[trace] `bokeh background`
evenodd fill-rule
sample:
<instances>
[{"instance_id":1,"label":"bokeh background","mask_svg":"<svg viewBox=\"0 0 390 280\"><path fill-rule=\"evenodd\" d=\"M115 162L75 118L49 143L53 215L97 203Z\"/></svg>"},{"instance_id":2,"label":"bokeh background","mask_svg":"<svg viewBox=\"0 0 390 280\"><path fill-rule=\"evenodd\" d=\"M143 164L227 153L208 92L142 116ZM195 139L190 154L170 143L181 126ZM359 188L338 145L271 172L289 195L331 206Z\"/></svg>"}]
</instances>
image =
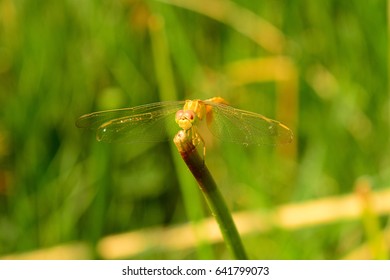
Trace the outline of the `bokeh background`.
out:
<instances>
[{"instance_id":1,"label":"bokeh background","mask_svg":"<svg viewBox=\"0 0 390 280\"><path fill-rule=\"evenodd\" d=\"M0 0L0 257L11 259L224 259L231 258L220 237L196 183L170 142L155 143L109 144L96 141L94 133L76 128L75 120L83 114L95 111L129 107L161 101L221 96L235 107L263 114L284 123L294 131L294 143L275 147L234 145L215 140L207 148L206 161L235 218L249 256L254 259L385 259L389 257L390 169L389 124L390 120L388 20L388 2L383 0L361 2L330 0L323 1L163 0L78 1L74 0L50 1Z\"/></svg>"}]
</instances>

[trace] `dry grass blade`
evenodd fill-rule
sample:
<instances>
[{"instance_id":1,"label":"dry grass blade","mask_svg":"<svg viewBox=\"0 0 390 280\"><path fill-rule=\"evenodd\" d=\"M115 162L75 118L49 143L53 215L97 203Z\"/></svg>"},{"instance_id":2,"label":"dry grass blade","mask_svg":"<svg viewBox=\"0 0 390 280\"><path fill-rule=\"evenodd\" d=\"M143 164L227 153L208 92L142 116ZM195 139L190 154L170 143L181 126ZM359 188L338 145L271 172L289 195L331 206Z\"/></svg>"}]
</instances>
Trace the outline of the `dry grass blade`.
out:
<instances>
[{"instance_id":1,"label":"dry grass blade","mask_svg":"<svg viewBox=\"0 0 390 280\"><path fill-rule=\"evenodd\" d=\"M351 194L340 197L332 197L295 204L284 205L278 208L272 213L264 213L260 211L246 211L233 214L234 221L242 235L267 232L276 226L283 229L292 230L305 228L316 225L327 224L339 221L357 219L361 217L361 213L365 206L358 194ZM198 236L202 236L202 242L216 243L222 241L222 236L214 218L208 218L196 224L185 224L167 228L157 227L108 236L99 241L97 248L98 254L104 259L110 259L133 258L150 250L177 251L191 249L200 241ZM62 245L47 249L27 253L4 256L1 259L63 259L65 253L66 259L73 258L78 259L89 258L91 250L85 245L79 244L76 245ZM390 214L390 188L385 190L372 193L371 198L373 209L377 215ZM369 245L364 245L344 257L348 259L371 259ZM388 229L385 234L387 247L390 247L390 237Z\"/></svg>"},{"instance_id":2,"label":"dry grass blade","mask_svg":"<svg viewBox=\"0 0 390 280\"><path fill-rule=\"evenodd\" d=\"M187 9L202 14L231 26L234 29L246 36L271 53L278 54L283 52L286 40L282 32L277 28L251 11L239 6L233 2L228 0L199 1L193 0L159 0L159 1Z\"/></svg>"}]
</instances>

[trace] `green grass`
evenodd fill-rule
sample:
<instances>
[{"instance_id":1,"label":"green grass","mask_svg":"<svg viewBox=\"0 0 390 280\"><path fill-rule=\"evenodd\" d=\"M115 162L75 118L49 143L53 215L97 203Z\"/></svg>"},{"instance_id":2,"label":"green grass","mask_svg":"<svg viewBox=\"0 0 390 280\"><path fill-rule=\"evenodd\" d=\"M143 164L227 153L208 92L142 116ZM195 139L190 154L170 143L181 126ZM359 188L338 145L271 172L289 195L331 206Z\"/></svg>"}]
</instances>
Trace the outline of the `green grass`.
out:
<instances>
[{"instance_id":1,"label":"green grass","mask_svg":"<svg viewBox=\"0 0 390 280\"><path fill-rule=\"evenodd\" d=\"M286 42L282 54L294 62L299 78L298 112L283 102L288 96L277 94L277 85L272 82L233 86L226 70L230 63L273 56L278 50L265 49L257 42L237 30L232 22L213 19L197 11L174 6L162 1L39 1L20 1L2 0L0 7L0 256L48 247L72 241L83 241L94 244L107 235L162 225L168 227L209 216L208 212L201 198L193 179L169 143L109 144L96 142L93 132L78 130L73 123L80 115L94 111L133 106L169 99L205 98L221 96L229 100L234 107L262 113L272 118L287 116L283 121L295 131L296 156L289 154L289 147L249 147L217 142L206 151L208 165L231 210L270 209L282 204L354 192L355 181L362 176L370 176L375 191L389 186L390 178L389 142L388 31L385 0L364 3L336 1L248 1L236 0L231 13L244 8L273 24ZM357 246L367 241L362 220L289 231L279 231L243 237L244 246L251 249L248 254L253 258L294 259L339 259ZM228 258L224 246L199 244L197 248L183 252L148 251L146 258ZM150 28L150 16L162 21L161 29L154 32ZM388 220L381 218L377 226L381 229L388 227ZM343 245L352 232L356 241ZM263 247L263 251L255 250L256 246ZM186 188L193 188L186 194Z\"/></svg>"}]
</instances>

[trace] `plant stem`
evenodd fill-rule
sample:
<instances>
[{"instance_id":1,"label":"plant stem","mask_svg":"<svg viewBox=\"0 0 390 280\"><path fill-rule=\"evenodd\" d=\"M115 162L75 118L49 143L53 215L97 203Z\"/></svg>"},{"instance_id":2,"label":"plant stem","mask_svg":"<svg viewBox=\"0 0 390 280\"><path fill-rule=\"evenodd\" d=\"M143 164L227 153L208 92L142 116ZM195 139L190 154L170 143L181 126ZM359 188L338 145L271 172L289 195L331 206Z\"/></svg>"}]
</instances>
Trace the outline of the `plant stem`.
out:
<instances>
[{"instance_id":1,"label":"plant stem","mask_svg":"<svg viewBox=\"0 0 390 280\"><path fill-rule=\"evenodd\" d=\"M236 260L237 259L247 259L247 257L241 240L229 210L216 184L202 158L200 156L195 146L192 142L192 140L184 130L181 130L175 135L174 142L182 158L185 162L193 175L197 181L202 192L213 215L216 219L220 228L222 235L227 246Z\"/></svg>"}]
</instances>

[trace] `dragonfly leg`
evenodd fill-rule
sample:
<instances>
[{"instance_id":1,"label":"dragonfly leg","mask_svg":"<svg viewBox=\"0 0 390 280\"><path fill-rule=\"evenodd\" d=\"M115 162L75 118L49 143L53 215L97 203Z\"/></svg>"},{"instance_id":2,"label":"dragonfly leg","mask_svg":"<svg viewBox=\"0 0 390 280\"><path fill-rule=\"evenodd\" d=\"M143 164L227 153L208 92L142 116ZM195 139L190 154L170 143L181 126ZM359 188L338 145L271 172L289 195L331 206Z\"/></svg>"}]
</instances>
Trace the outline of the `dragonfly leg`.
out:
<instances>
[{"instance_id":1,"label":"dragonfly leg","mask_svg":"<svg viewBox=\"0 0 390 280\"><path fill-rule=\"evenodd\" d=\"M200 134L199 134L195 131L193 131L193 141L192 141L194 146L198 147L199 143L200 145L200 142L203 147L203 155L202 160L203 158L203 165L205 161L206 151L206 147L204 139L202 138Z\"/></svg>"}]
</instances>

